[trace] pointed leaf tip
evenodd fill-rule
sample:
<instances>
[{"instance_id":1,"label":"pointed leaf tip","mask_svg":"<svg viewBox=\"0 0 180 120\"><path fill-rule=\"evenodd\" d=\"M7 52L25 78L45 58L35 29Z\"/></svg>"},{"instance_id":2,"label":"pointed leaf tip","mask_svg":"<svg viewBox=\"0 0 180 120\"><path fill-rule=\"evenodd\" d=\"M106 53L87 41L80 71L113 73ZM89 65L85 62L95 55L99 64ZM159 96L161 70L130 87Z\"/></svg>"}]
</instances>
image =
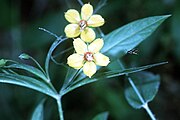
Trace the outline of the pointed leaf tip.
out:
<instances>
[{"instance_id":1,"label":"pointed leaf tip","mask_svg":"<svg viewBox=\"0 0 180 120\"><path fill-rule=\"evenodd\" d=\"M103 112L101 113L100 113L93 118L92 120L108 120L108 118L109 112Z\"/></svg>"},{"instance_id":2,"label":"pointed leaf tip","mask_svg":"<svg viewBox=\"0 0 180 120\"><path fill-rule=\"evenodd\" d=\"M164 17L168 17L166 18L173 16L170 14L168 15L164 15Z\"/></svg>"},{"instance_id":3,"label":"pointed leaf tip","mask_svg":"<svg viewBox=\"0 0 180 120\"><path fill-rule=\"evenodd\" d=\"M31 120L43 120L44 104L45 100L46 99L41 100L34 110L32 115Z\"/></svg>"},{"instance_id":4,"label":"pointed leaf tip","mask_svg":"<svg viewBox=\"0 0 180 120\"><path fill-rule=\"evenodd\" d=\"M131 50L142 42L152 34L167 18L171 16L172 15L160 15L162 16L157 16L149 17L134 21L115 30L105 36L104 39L106 41L103 48L102 48L101 52L104 53L112 59L110 60L114 60L126 55L128 50Z\"/></svg>"}]
</instances>

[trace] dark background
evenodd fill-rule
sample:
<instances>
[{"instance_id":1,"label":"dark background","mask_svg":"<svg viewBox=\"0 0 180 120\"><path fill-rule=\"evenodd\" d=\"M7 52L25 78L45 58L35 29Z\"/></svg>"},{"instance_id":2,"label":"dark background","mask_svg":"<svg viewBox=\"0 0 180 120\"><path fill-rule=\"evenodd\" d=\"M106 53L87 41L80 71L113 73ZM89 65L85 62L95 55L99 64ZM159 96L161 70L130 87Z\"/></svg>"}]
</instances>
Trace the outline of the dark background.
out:
<instances>
[{"instance_id":1,"label":"dark background","mask_svg":"<svg viewBox=\"0 0 180 120\"><path fill-rule=\"evenodd\" d=\"M135 20L151 16L173 14L170 18L164 22L156 32L139 46L137 48L139 52L138 55L127 55L123 57L127 66L137 66L164 61L168 61L168 64L158 67L150 69L151 72L161 75L161 83L159 91L156 97L150 104L150 108L159 120L176 120L180 119L180 74L179 76L180 62L180 0L108 0L106 5L98 13L100 14L105 18L106 24L101 28L106 34L119 27ZM37 29L40 27L45 28L58 35L64 35L63 29L68 23L64 18L64 12L70 8L74 8L80 10L81 7L76 0L0 0L0 58L6 58L19 61L18 56L22 53L27 53L39 61L41 65L44 65L46 54L50 46L55 39L51 36ZM110 80L97 82L80 88L64 96L63 101L63 106L65 118L67 120L90 120L98 113L106 111L110 112L109 118L113 120L145 120L150 119L146 112L142 109L138 110L132 108L127 102L124 95L124 81L122 76L119 80ZM35 106L43 95L35 91L25 88L17 86L5 84L0 84L0 120L24 120L29 119ZM65 75L65 69L61 66L57 66L52 63L51 71L51 77L57 89L60 87ZM49 98L45 104L45 120L57 120L58 118L56 103L53 99ZM99 0L89 1L83 0L84 3L90 2L95 8ZM65 46L60 48L64 49L72 45L70 43L66 43ZM34 65L30 61L29 64Z\"/></svg>"}]
</instances>

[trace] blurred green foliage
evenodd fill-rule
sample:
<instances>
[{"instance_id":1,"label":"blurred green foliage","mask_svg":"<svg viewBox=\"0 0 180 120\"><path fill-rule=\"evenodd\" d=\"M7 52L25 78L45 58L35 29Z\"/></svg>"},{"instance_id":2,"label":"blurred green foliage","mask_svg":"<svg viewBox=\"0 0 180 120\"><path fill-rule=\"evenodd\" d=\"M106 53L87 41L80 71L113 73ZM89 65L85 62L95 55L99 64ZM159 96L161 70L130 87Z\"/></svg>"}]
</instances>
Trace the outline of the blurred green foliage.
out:
<instances>
[{"instance_id":1,"label":"blurred green foliage","mask_svg":"<svg viewBox=\"0 0 180 120\"><path fill-rule=\"evenodd\" d=\"M150 105L151 109L155 113L157 118L161 120L178 120L180 117L180 86L178 69L180 69L180 33L180 0L108 0L106 5L98 11L105 18L106 24L101 28L106 34L113 30L134 20L150 16L172 14L172 17L165 22L156 32L138 47L138 55L131 55L127 54L123 59L128 67L137 66L162 61L169 61L169 64L151 69L156 74L160 74L162 79L159 91L155 99ZM16 60L21 53L27 53L35 58L43 65L46 54L51 44L56 39L37 29L43 27L59 35L64 35L64 28L67 23L64 17L64 12L71 7L80 10L81 7L76 0L0 0L0 58L7 58ZM79 117L83 120L88 120L93 118L98 113L109 111L110 117L109 119L116 120L143 120L148 118L148 116L144 110L137 110L132 108L125 99L124 92L124 77L120 77L109 80L100 81L78 89L70 93L63 98L63 107L66 120L78 120ZM32 112L42 96L41 94L29 89L12 85L0 84L0 119L5 120L23 120L30 119ZM56 66L53 62L51 68L51 77L56 88L59 89L64 78L66 70L63 66ZM58 120L58 115L55 101L47 96L48 102L45 102L45 120ZM66 42L57 49L57 53L71 46L72 42ZM90 2L95 8L99 0L83 0L84 3ZM62 57L56 58L56 60L66 62L66 57ZM65 53L67 57L70 53ZM29 64L34 64L30 62Z\"/></svg>"}]
</instances>

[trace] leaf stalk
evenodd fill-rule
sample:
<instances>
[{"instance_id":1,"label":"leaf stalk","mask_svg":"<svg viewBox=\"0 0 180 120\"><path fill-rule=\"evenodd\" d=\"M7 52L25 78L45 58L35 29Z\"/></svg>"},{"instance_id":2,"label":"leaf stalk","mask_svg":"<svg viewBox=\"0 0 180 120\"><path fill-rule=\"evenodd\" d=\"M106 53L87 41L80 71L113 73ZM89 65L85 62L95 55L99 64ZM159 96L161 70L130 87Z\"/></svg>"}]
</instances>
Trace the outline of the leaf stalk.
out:
<instances>
[{"instance_id":1,"label":"leaf stalk","mask_svg":"<svg viewBox=\"0 0 180 120\"><path fill-rule=\"evenodd\" d=\"M62 111L62 106L61 97L63 96L58 96L56 99L58 107L59 116L60 120L64 120L63 109Z\"/></svg>"}]
</instances>

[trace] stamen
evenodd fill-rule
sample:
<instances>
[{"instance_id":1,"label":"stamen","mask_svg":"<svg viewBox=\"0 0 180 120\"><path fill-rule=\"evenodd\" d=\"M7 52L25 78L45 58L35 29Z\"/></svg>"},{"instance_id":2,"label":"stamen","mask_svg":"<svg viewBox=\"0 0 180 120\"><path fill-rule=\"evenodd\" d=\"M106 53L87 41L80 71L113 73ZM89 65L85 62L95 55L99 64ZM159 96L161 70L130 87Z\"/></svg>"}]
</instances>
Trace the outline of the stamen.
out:
<instances>
[{"instance_id":1,"label":"stamen","mask_svg":"<svg viewBox=\"0 0 180 120\"><path fill-rule=\"evenodd\" d=\"M79 23L79 26L81 30L84 30L88 25L87 26L87 21L83 20L82 19Z\"/></svg>"},{"instance_id":2,"label":"stamen","mask_svg":"<svg viewBox=\"0 0 180 120\"><path fill-rule=\"evenodd\" d=\"M94 60L93 54L90 52L86 52L84 55L84 60L85 60L89 62L90 62Z\"/></svg>"}]
</instances>

